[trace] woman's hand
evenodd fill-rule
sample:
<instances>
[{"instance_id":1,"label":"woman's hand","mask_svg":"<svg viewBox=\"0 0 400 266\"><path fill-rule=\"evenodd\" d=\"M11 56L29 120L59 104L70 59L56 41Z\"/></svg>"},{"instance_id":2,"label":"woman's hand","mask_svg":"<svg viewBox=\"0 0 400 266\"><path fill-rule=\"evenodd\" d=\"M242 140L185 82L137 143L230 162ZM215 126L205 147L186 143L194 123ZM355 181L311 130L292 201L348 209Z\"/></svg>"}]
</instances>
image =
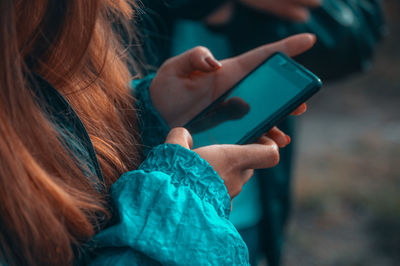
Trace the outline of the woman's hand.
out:
<instances>
[{"instance_id":1,"label":"woman's hand","mask_svg":"<svg viewBox=\"0 0 400 266\"><path fill-rule=\"evenodd\" d=\"M188 122L196 115L260 64L274 53L278 51L282 52L290 56L295 56L304 52L311 48L314 44L316 40L315 36L311 34L299 34L271 44L262 46L252 50L239 56L227 59L220 62L216 61L210 51L203 47L198 47L190 50L180 55L167 60L160 68L150 87L150 94L153 105L170 127L183 126Z\"/></svg>"},{"instance_id":2,"label":"woman's hand","mask_svg":"<svg viewBox=\"0 0 400 266\"><path fill-rule=\"evenodd\" d=\"M286 146L290 141L284 133L275 128L259 139L258 143L246 145L215 145L202 147L194 150L198 155L209 163L220 176L223 180L228 192L232 199L239 194L244 184L250 179L253 174L254 169L270 168L278 164L279 160L279 150L278 146ZM192 145L192 138L189 132L183 128L173 128L167 137L166 143L178 144L187 149L191 149Z\"/></svg>"},{"instance_id":3,"label":"woman's hand","mask_svg":"<svg viewBox=\"0 0 400 266\"><path fill-rule=\"evenodd\" d=\"M267 12L272 13L277 16L287 19L295 21L307 21L309 17L309 8L315 8L321 5L322 0L239 0L244 4L258 10Z\"/></svg>"}]
</instances>

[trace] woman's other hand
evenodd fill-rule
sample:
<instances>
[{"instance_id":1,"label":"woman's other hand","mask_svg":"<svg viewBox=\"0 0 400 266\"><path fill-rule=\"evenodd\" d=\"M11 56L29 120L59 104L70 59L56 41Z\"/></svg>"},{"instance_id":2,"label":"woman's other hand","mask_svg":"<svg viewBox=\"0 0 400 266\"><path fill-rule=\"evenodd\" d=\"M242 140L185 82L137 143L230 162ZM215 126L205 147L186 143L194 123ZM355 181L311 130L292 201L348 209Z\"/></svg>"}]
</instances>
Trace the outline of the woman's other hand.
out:
<instances>
[{"instance_id":1,"label":"woman's other hand","mask_svg":"<svg viewBox=\"0 0 400 266\"><path fill-rule=\"evenodd\" d=\"M312 47L316 40L315 36L311 34L299 34L274 43L262 46L254 49L241 55L218 62L207 48L201 47L194 48L180 55L167 60L160 68L150 87L150 93L153 105L170 127L182 126L189 122L192 118L240 80L274 53L279 51L293 57L306 51Z\"/></svg>"},{"instance_id":2,"label":"woman's other hand","mask_svg":"<svg viewBox=\"0 0 400 266\"><path fill-rule=\"evenodd\" d=\"M309 9L318 7L322 4L322 0L239 0L244 4L257 10L267 12L288 20L303 22L309 20Z\"/></svg>"},{"instance_id":3,"label":"woman's other hand","mask_svg":"<svg viewBox=\"0 0 400 266\"><path fill-rule=\"evenodd\" d=\"M286 146L290 141L284 133L276 128L273 129L261 137L257 143L245 145L215 145L202 147L192 150L209 163L224 181L229 194L232 199L240 193L244 184L250 179L253 174L254 169L271 168L278 164L279 160L279 146ZM192 138L189 132L183 128L173 128L167 137L166 143L177 144L190 150L192 146Z\"/></svg>"}]
</instances>

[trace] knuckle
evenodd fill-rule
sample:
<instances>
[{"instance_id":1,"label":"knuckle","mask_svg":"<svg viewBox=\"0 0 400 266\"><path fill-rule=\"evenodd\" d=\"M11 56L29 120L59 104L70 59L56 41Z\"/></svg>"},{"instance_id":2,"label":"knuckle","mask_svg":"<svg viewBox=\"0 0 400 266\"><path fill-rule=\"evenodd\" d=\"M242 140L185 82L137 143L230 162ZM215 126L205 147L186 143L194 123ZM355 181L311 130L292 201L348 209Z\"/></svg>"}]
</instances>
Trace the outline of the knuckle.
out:
<instances>
[{"instance_id":1,"label":"knuckle","mask_svg":"<svg viewBox=\"0 0 400 266\"><path fill-rule=\"evenodd\" d=\"M278 146L275 144L273 147L271 155L271 161L274 166L278 164L280 160L280 155Z\"/></svg>"},{"instance_id":2,"label":"knuckle","mask_svg":"<svg viewBox=\"0 0 400 266\"><path fill-rule=\"evenodd\" d=\"M183 128L184 129L184 133L190 149L193 147L193 139L190 133L187 129Z\"/></svg>"},{"instance_id":3,"label":"knuckle","mask_svg":"<svg viewBox=\"0 0 400 266\"><path fill-rule=\"evenodd\" d=\"M177 144L178 144L186 148L191 149L192 145L192 138L190 134L187 130L187 129L181 127L177 127L172 129L171 130L167 137L166 142L166 143Z\"/></svg>"},{"instance_id":4,"label":"knuckle","mask_svg":"<svg viewBox=\"0 0 400 266\"><path fill-rule=\"evenodd\" d=\"M210 50L207 48L203 46L197 46L193 48L191 52L194 55L202 55L208 53L210 53Z\"/></svg>"},{"instance_id":5,"label":"knuckle","mask_svg":"<svg viewBox=\"0 0 400 266\"><path fill-rule=\"evenodd\" d=\"M275 142L271 140L266 146L266 148L268 151L268 155L269 163L271 166L275 166L279 163L280 159L280 156L279 147Z\"/></svg>"},{"instance_id":6,"label":"knuckle","mask_svg":"<svg viewBox=\"0 0 400 266\"><path fill-rule=\"evenodd\" d=\"M185 136L186 133L184 128L178 127L171 129L170 133L169 134L170 137L175 138L179 138L179 139Z\"/></svg>"},{"instance_id":7,"label":"knuckle","mask_svg":"<svg viewBox=\"0 0 400 266\"><path fill-rule=\"evenodd\" d=\"M177 127L175 128L184 134L187 134L188 132L188 130L186 128L182 127Z\"/></svg>"},{"instance_id":8,"label":"knuckle","mask_svg":"<svg viewBox=\"0 0 400 266\"><path fill-rule=\"evenodd\" d=\"M191 136L189 132L186 128L182 127L177 127L177 129L182 136L187 137Z\"/></svg>"},{"instance_id":9,"label":"knuckle","mask_svg":"<svg viewBox=\"0 0 400 266\"><path fill-rule=\"evenodd\" d=\"M279 153L279 146L273 141L271 144L271 149L275 152Z\"/></svg>"},{"instance_id":10,"label":"knuckle","mask_svg":"<svg viewBox=\"0 0 400 266\"><path fill-rule=\"evenodd\" d=\"M176 134L183 134L185 130L184 128L180 127L176 127L174 128L170 131Z\"/></svg>"}]
</instances>

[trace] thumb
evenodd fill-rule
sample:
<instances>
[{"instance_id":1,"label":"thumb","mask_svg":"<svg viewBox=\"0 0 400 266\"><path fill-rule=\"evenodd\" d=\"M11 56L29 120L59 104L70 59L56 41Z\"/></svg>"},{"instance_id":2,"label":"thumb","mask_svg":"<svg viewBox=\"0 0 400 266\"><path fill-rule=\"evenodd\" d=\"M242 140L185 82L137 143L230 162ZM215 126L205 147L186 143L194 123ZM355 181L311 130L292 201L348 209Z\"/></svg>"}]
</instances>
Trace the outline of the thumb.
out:
<instances>
[{"instance_id":1,"label":"thumb","mask_svg":"<svg viewBox=\"0 0 400 266\"><path fill-rule=\"evenodd\" d=\"M170 63L173 64L176 71L178 75L188 75L192 73L197 71L206 72L211 72L216 70L222 67L221 63L215 59L210 50L205 47L198 46L188 51L170 59Z\"/></svg>"},{"instance_id":2,"label":"thumb","mask_svg":"<svg viewBox=\"0 0 400 266\"><path fill-rule=\"evenodd\" d=\"M173 128L169 133L166 139L165 143L176 144L180 145L185 148L187 149L191 149L193 144L193 141L189 131L184 128L180 127L176 127L178 128Z\"/></svg>"}]
</instances>

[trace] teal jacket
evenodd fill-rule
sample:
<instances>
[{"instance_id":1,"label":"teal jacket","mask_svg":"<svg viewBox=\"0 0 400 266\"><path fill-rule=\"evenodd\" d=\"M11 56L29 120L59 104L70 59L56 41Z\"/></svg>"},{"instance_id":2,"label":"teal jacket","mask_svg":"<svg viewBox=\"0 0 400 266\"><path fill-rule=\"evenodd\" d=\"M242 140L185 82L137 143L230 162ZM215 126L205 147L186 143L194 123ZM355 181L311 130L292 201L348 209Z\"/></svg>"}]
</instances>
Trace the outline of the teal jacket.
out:
<instances>
[{"instance_id":1,"label":"teal jacket","mask_svg":"<svg viewBox=\"0 0 400 266\"><path fill-rule=\"evenodd\" d=\"M102 265L248 265L248 252L245 244L237 231L229 220L231 201L223 181L208 163L193 152L178 145L164 144L152 147L163 142L169 129L152 106L148 92L148 87L151 81L151 77L132 84L137 88L134 93L138 100L139 113L143 140L147 156L138 169L124 174L113 184L109 195L113 222L97 233L84 250L85 256L75 263L79 264ZM80 120L66 100L43 79L40 83L40 94L47 103L51 117L56 117L55 123L70 130L80 141L82 147L71 149L88 164L91 169L100 170L90 140ZM69 140L65 140L68 146L73 147Z\"/></svg>"},{"instance_id":2,"label":"teal jacket","mask_svg":"<svg viewBox=\"0 0 400 266\"><path fill-rule=\"evenodd\" d=\"M138 170L126 173L111 187L111 197L115 205L115 214L120 219L117 223L103 230L93 238L93 242L96 246L95 257L91 265L150 265L154 264L177 265L248 265L248 255L247 248L237 231L228 219L231 205L230 198L222 180L209 164L195 153L178 145L162 144L152 149ZM168 128L151 105L148 89L151 76L142 81L132 83L136 88L135 95L138 99L138 103L142 134L145 145L148 149L164 141Z\"/></svg>"}]
</instances>

